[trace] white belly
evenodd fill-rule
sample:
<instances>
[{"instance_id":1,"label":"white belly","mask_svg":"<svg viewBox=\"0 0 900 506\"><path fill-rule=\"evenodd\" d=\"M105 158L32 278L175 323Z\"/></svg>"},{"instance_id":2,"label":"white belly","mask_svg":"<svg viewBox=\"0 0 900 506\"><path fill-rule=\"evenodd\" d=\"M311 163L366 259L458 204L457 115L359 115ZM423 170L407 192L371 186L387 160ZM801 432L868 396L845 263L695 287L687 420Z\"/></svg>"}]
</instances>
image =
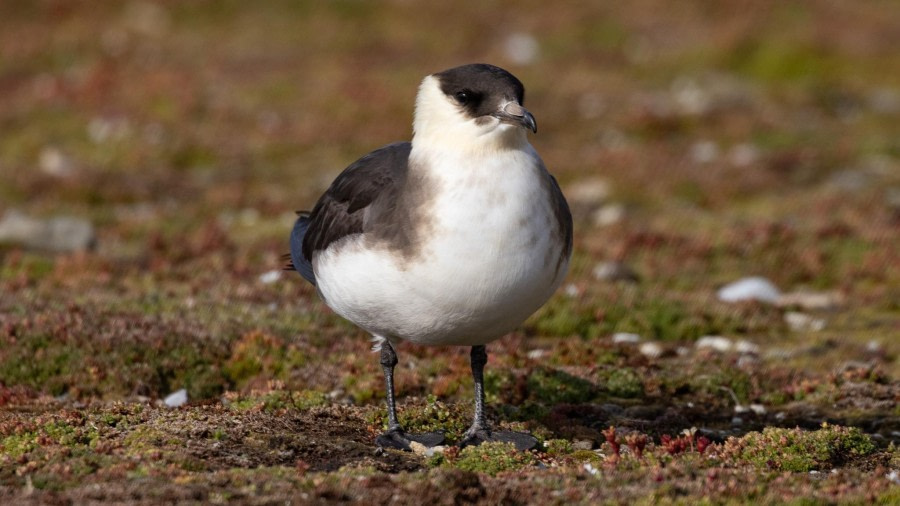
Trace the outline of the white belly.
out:
<instances>
[{"instance_id":1,"label":"white belly","mask_svg":"<svg viewBox=\"0 0 900 506\"><path fill-rule=\"evenodd\" d=\"M441 188L429 210L432 220L427 239L415 259L403 259L387 248L366 248L364 235L347 237L318 255L314 262L318 289L329 306L341 315L375 335L389 339L403 339L425 345L474 345L487 343L514 329L545 302L561 283L569 260L561 257L563 247L545 184L540 183L543 169L535 153L518 151L503 157L491 157L491 163L468 169L455 166L442 171L437 167Z\"/></svg>"}]
</instances>

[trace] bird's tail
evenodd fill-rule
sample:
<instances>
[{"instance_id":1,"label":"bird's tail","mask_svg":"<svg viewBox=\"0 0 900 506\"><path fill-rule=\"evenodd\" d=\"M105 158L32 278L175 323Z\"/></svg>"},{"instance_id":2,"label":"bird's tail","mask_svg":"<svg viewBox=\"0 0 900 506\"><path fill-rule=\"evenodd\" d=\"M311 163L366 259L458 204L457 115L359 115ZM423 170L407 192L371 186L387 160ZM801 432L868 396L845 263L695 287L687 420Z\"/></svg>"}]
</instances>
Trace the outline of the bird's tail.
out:
<instances>
[{"instance_id":1,"label":"bird's tail","mask_svg":"<svg viewBox=\"0 0 900 506\"><path fill-rule=\"evenodd\" d=\"M303 256L303 240L309 226L310 220L310 213L305 211L297 211L298 218L292 230L290 238L290 252L283 257L288 262L283 269L297 271L300 275L315 286L316 282L312 266L310 261Z\"/></svg>"}]
</instances>

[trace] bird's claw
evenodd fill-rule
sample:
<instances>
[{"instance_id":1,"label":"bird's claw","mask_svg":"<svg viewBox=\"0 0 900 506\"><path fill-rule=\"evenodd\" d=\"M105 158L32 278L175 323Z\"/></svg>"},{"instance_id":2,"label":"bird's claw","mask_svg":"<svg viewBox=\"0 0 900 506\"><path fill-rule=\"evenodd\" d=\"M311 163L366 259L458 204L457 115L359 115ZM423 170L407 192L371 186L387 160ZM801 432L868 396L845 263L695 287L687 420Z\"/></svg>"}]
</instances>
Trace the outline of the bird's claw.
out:
<instances>
[{"instance_id":1,"label":"bird's claw","mask_svg":"<svg viewBox=\"0 0 900 506\"><path fill-rule=\"evenodd\" d=\"M489 429L479 429L473 430L469 429L457 446L464 448L468 446L476 446L486 442L499 442L512 443L520 452L537 448L538 440L529 434L525 433L510 431L493 431Z\"/></svg>"},{"instance_id":2,"label":"bird's claw","mask_svg":"<svg viewBox=\"0 0 900 506\"><path fill-rule=\"evenodd\" d=\"M384 448L389 448L407 451L412 451L411 443L415 442L420 444L427 448L435 447L443 443L445 439L443 432L433 432L417 434L410 434L405 432L401 429L392 429L378 436L375 441L377 446Z\"/></svg>"}]
</instances>

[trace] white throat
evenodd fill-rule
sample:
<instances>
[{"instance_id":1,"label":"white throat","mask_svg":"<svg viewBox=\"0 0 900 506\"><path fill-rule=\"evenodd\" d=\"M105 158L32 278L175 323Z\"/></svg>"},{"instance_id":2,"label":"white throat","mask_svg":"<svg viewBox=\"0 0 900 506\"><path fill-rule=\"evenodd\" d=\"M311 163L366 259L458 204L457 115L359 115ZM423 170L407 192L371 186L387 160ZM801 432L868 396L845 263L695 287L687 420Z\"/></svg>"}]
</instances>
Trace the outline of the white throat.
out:
<instances>
[{"instance_id":1,"label":"white throat","mask_svg":"<svg viewBox=\"0 0 900 506\"><path fill-rule=\"evenodd\" d=\"M417 96L413 127L414 133L412 141L413 150L422 149L442 151L446 150L476 154L492 154L499 151L514 150L531 150L524 128L500 122L497 118L487 117L477 120L466 116L460 107L444 94L440 87L438 79L428 75L421 83Z\"/></svg>"}]
</instances>

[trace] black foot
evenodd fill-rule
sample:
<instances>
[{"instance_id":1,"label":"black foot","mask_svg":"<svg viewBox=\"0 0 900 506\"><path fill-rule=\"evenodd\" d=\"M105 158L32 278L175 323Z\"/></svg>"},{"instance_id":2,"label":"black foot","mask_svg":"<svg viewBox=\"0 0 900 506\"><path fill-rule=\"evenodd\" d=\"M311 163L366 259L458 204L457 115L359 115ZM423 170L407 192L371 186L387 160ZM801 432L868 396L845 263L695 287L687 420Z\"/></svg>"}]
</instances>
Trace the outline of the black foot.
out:
<instances>
[{"instance_id":1,"label":"black foot","mask_svg":"<svg viewBox=\"0 0 900 506\"><path fill-rule=\"evenodd\" d=\"M537 439L529 434L510 431L494 431L483 429L471 433L467 433L458 445L461 449L470 446L476 446L486 442L500 442L513 443L517 450L522 451L530 450L536 448L538 443Z\"/></svg>"},{"instance_id":2,"label":"black foot","mask_svg":"<svg viewBox=\"0 0 900 506\"><path fill-rule=\"evenodd\" d=\"M445 438L443 432L434 432L418 434L412 434L406 433L401 430L390 430L378 436L375 441L377 446L384 448L390 448L408 451L413 451L409 443L416 442L428 448L434 447L443 443Z\"/></svg>"}]
</instances>

